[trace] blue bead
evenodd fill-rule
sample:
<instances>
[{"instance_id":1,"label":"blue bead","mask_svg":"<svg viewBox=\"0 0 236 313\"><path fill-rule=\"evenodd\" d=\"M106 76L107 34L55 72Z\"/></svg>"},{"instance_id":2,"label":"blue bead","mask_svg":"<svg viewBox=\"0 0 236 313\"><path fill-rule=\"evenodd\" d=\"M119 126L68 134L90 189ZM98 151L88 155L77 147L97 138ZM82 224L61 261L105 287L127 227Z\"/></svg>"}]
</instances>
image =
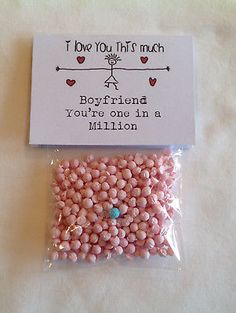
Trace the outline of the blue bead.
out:
<instances>
[{"instance_id":1,"label":"blue bead","mask_svg":"<svg viewBox=\"0 0 236 313\"><path fill-rule=\"evenodd\" d=\"M112 208L109 213L110 217L113 219L118 218L120 214L120 210L117 208Z\"/></svg>"}]
</instances>

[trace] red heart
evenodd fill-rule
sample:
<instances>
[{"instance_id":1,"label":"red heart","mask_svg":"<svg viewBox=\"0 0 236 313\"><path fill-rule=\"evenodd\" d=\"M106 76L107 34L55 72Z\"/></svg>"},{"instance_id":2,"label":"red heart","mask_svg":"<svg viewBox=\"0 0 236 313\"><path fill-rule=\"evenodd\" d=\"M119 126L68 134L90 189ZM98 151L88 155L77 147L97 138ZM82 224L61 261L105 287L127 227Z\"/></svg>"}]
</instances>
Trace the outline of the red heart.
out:
<instances>
[{"instance_id":1,"label":"red heart","mask_svg":"<svg viewBox=\"0 0 236 313\"><path fill-rule=\"evenodd\" d=\"M70 86L71 87L77 82L75 80L67 79L66 82L66 84Z\"/></svg>"},{"instance_id":2,"label":"red heart","mask_svg":"<svg viewBox=\"0 0 236 313\"><path fill-rule=\"evenodd\" d=\"M148 60L148 57L147 56L143 57L144 56L140 57L141 62L144 64L146 64Z\"/></svg>"},{"instance_id":3,"label":"red heart","mask_svg":"<svg viewBox=\"0 0 236 313\"><path fill-rule=\"evenodd\" d=\"M150 76L149 81L149 82L151 86L155 86L155 85L157 81L157 79L155 78L151 78Z\"/></svg>"},{"instance_id":4,"label":"red heart","mask_svg":"<svg viewBox=\"0 0 236 313\"><path fill-rule=\"evenodd\" d=\"M85 59L85 57L83 56L78 56L77 59L78 63L80 64L84 63Z\"/></svg>"}]
</instances>

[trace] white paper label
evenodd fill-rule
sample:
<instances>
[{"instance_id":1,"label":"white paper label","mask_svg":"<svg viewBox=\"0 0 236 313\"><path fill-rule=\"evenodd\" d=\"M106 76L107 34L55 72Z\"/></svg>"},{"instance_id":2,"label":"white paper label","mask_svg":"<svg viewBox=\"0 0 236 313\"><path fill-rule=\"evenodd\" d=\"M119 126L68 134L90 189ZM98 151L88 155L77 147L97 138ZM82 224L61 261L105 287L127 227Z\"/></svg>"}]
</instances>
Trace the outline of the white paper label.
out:
<instances>
[{"instance_id":1,"label":"white paper label","mask_svg":"<svg viewBox=\"0 0 236 313\"><path fill-rule=\"evenodd\" d=\"M33 49L32 88L31 107L30 144L75 145L142 145L146 146L155 145L186 145L193 144L195 131L194 120L193 69L193 56L192 39L188 36L92 36L68 35L40 35L35 35Z\"/></svg>"}]
</instances>

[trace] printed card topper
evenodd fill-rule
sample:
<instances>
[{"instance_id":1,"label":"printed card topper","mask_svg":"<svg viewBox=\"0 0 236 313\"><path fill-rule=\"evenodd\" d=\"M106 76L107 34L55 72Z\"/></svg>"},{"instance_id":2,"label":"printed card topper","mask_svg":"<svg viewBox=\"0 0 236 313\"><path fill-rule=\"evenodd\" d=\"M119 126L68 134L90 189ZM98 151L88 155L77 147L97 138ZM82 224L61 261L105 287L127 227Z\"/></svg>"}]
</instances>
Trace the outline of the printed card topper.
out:
<instances>
[{"instance_id":1,"label":"printed card topper","mask_svg":"<svg viewBox=\"0 0 236 313\"><path fill-rule=\"evenodd\" d=\"M190 145L194 143L194 115L193 62L192 39L188 36L103 36L47 35L40 34L35 36L33 48L31 109L30 144L65 145L141 145L146 146L155 145Z\"/></svg>"}]
</instances>

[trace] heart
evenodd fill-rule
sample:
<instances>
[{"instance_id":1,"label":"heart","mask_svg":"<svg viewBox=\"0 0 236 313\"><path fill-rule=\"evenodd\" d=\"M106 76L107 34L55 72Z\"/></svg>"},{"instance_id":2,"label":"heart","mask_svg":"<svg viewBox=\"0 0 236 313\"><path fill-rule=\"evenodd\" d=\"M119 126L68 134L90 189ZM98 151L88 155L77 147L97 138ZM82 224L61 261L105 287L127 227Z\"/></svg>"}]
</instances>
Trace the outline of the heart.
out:
<instances>
[{"instance_id":1,"label":"heart","mask_svg":"<svg viewBox=\"0 0 236 313\"><path fill-rule=\"evenodd\" d=\"M78 63L80 64L84 63L85 59L85 57L83 56L78 56L77 59Z\"/></svg>"},{"instance_id":2,"label":"heart","mask_svg":"<svg viewBox=\"0 0 236 313\"><path fill-rule=\"evenodd\" d=\"M67 79L66 82L67 85L71 87L77 82L75 80Z\"/></svg>"},{"instance_id":3,"label":"heart","mask_svg":"<svg viewBox=\"0 0 236 313\"><path fill-rule=\"evenodd\" d=\"M155 85L157 81L157 79L155 78L151 78L150 76L149 81L149 82L151 86L155 86Z\"/></svg>"},{"instance_id":4,"label":"heart","mask_svg":"<svg viewBox=\"0 0 236 313\"><path fill-rule=\"evenodd\" d=\"M147 56L143 57L144 56L140 57L141 62L144 64L146 64L148 60L148 57Z\"/></svg>"}]
</instances>

